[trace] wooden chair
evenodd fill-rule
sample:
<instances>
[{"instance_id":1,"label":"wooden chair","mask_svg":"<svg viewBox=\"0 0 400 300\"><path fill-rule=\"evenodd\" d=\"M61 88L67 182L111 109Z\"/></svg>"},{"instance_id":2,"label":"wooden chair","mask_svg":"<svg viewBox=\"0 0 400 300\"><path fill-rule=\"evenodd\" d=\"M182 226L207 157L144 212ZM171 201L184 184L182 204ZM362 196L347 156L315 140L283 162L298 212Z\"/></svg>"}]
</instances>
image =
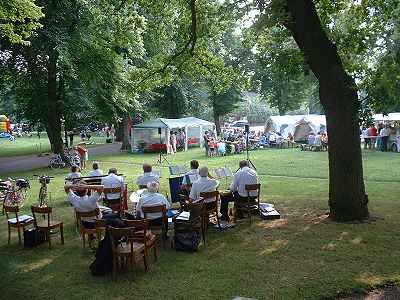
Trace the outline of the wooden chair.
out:
<instances>
[{"instance_id":1,"label":"wooden chair","mask_svg":"<svg viewBox=\"0 0 400 300\"><path fill-rule=\"evenodd\" d=\"M34 220L34 225L36 228L44 233L47 240L48 241L49 249L51 249L51 240L50 231L54 229L59 228L60 232L61 244L65 244L64 243L63 222L52 220L52 208L50 207L39 207L31 206L31 209ZM41 222L36 216L40 214L41 215L45 215L45 218ZM47 215L47 219L46 221L46 217Z\"/></svg>"},{"instance_id":2,"label":"wooden chair","mask_svg":"<svg viewBox=\"0 0 400 300\"><path fill-rule=\"evenodd\" d=\"M134 236L135 228L131 227L123 228L115 228L110 226L107 230L109 231L111 241L113 265L112 270L112 278L115 279L118 271L128 267L128 268L132 269L135 262L135 256L139 254L139 255L143 255L144 264L147 271L147 263L145 253L145 245L142 243L138 243L134 241Z\"/></svg>"},{"instance_id":3,"label":"wooden chair","mask_svg":"<svg viewBox=\"0 0 400 300\"><path fill-rule=\"evenodd\" d=\"M30 225L34 223L34 219L30 216L26 215L19 216L19 207L13 206L8 206L4 205L4 211L6 215L8 227L8 244L10 244L11 232L11 228L16 228L18 232L19 245L23 244L22 243L21 234L21 227L23 232L24 231L26 226ZM15 218L10 218L10 217L11 212L15 214Z\"/></svg>"},{"instance_id":4,"label":"wooden chair","mask_svg":"<svg viewBox=\"0 0 400 300\"><path fill-rule=\"evenodd\" d=\"M80 234L82 238L82 242L83 248L85 248L86 236L87 235L88 237L89 245L91 248L91 242L90 235L96 235L96 236L99 241L99 237L97 235L98 230L97 232L95 225L95 221L98 217L100 213L98 208L94 210L89 212L80 212L75 210L76 219L78 223L78 229ZM83 225L82 221L90 221L88 220L93 221L93 228L87 228Z\"/></svg>"},{"instance_id":5,"label":"wooden chair","mask_svg":"<svg viewBox=\"0 0 400 300\"><path fill-rule=\"evenodd\" d=\"M205 216L206 214L205 209L204 200L200 200L202 201L198 201L195 203L190 203L188 207L189 213L190 211L190 220L189 220L191 224L193 229L201 232L204 246L206 242L205 239L205 233L207 224L206 223Z\"/></svg>"},{"instance_id":6,"label":"wooden chair","mask_svg":"<svg viewBox=\"0 0 400 300\"><path fill-rule=\"evenodd\" d=\"M190 213L190 217L189 221L177 219L177 216L173 217L174 228L174 232L176 233L181 231L185 232L190 231L196 231L201 233L204 246L205 244L205 221L204 214L205 216L204 207L203 199L194 203L190 203L187 208Z\"/></svg>"},{"instance_id":7,"label":"wooden chair","mask_svg":"<svg viewBox=\"0 0 400 300\"><path fill-rule=\"evenodd\" d=\"M251 212L254 211L260 211L260 190L261 184L260 183L256 184L245 185L245 189L247 193L247 198L245 202L236 202L236 208L237 210L246 212L248 214L250 225L251 223ZM257 191L257 196L255 197L251 197L249 193L253 191Z\"/></svg>"},{"instance_id":8,"label":"wooden chair","mask_svg":"<svg viewBox=\"0 0 400 300\"><path fill-rule=\"evenodd\" d=\"M161 237L163 244L164 249L165 247L166 236L168 225L168 219L166 215L167 210L165 205L160 205L156 206L142 206L142 211L145 219L147 219L147 215L151 213L161 213L162 215L161 219L163 224L159 225L151 225L150 223L149 227L152 231L154 233L157 235L161 235ZM147 220L151 221L151 218Z\"/></svg>"},{"instance_id":9,"label":"wooden chair","mask_svg":"<svg viewBox=\"0 0 400 300\"><path fill-rule=\"evenodd\" d=\"M105 233L107 225L107 221L103 219L96 219L95 222L95 226L96 234L98 242L98 247L102 238L103 232L105 236Z\"/></svg>"},{"instance_id":10,"label":"wooden chair","mask_svg":"<svg viewBox=\"0 0 400 300\"><path fill-rule=\"evenodd\" d=\"M103 191L104 197L104 201L105 205L109 207L114 211L121 213L122 211L122 198L123 196L121 187L115 187L113 188L104 188ZM109 199L108 196L110 194L119 194L119 197L114 199Z\"/></svg>"},{"instance_id":11,"label":"wooden chair","mask_svg":"<svg viewBox=\"0 0 400 300\"><path fill-rule=\"evenodd\" d=\"M215 198L215 200L211 202L208 202L209 203L214 203L215 201L215 206L212 208L207 210L207 202L205 202L204 203L205 209L204 207L205 217L205 229L209 228L208 227L209 217L215 214L215 216L217 220L218 227L220 227L220 223L218 209L219 196L220 197L219 191L214 191L210 192L204 192L200 193L200 197L204 199Z\"/></svg>"},{"instance_id":12,"label":"wooden chair","mask_svg":"<svg viewBox=\"0 0 400 300\"><path fill-rule=\"evenodd\" d=\"M153 248L154 254L154 258L157 262L157 236L153 234L149 229L148 231L149 225L149 220L144 219L140 220L127 220L123 219L124 223L129 227L135 228L134 236L133 241L139 243L143 243L145 246L145 258L146 256L145 266L146 272L148 268L148 254Z\"/></svg>"}]
</instances>

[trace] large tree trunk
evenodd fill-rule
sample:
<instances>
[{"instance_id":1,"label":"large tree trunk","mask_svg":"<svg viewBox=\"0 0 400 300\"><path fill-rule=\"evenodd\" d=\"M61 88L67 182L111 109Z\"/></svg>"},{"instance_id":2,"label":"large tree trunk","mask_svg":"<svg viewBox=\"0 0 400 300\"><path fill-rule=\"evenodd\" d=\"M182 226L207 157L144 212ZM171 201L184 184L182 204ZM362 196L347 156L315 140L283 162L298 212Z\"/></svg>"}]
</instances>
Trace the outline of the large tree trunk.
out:
<instances>
[{"instance_id":1,"label":"large tree trunk","mask_svg":"<svg viewBox=\"0 0 400 300\"><path fill-rule=\"evenodd\" d=\"M121 150L130 150L131 148L130 140L129 137L130 137L128 125L129 121L129 115L127 114L125 114L122 123L122 130L123 134L122 139L122 143Z\"/></svg>"},{"instance_id":2,"label":"large tree trunk","mask_svg":"<svg viewBox=\"0 0 400 300\"><path fill-rule=\"evenodd\" d=\"M319 81L320 89L320 100L325 110L329 140L329 196L330 216L334 219L339 221L362 220L368 218L369 214L365 192L358 122L358 110L359 104L355 82L346 72L335 45L329 40L323 28L312 0L286 0L286 7L289 17L284 24L291 32L297 44L304 54L305 58L313 72Z\"/></svg>"},{"instance_id":3,"label":"large tree trunk","mask_svg":"<svg viewBox=\"0 0 400 300\"><path fill-rule=\"evenodd\" d=\"M64 147L62 139L61 126L61 110L60 103L57 91L57 67L58 53L54 50L50 50L49 53L48 64L47 68L48 74L48 78L47 87L48 87L46 119L46 130L49 136L49 140L52 146L52 149L55 154L59 154L64 158Z\"/></svg>"},{"instance_id":4,"label":"large tree trunk","mask_svg":"<svg viewBox=\"0 0 400 300\"><path fill-rule=\"evenodd\" d=\"M220 135L221 133L220 116L216 107L216 103L214 102L217 100L213 100L213 117L216 128L217 135Z\"/></svg>"}]
</instances>

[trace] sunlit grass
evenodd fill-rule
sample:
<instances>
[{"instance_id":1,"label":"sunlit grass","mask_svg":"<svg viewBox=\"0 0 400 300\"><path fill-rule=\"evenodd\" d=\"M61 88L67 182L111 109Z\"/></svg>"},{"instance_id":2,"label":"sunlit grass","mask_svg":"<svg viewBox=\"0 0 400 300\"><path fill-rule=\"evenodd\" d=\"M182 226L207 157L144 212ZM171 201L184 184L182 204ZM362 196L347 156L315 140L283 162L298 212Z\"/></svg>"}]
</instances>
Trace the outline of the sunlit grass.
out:
<instances>
[{"instance_id":1,"label":"sunlit grass","mask_svg":"<svg viewBox=\"0 0 400 300\"><path fill-rule=\"evenodd\" d=\"M46 172L56 177L49 185L56 217L64 221L66 242L63 247L56 238L51 251L44 245L34 249L25 250L17 247L17 237L13 236L12 245L7 246L7 231L4 216L0 225L0 275L2 299L20 299L28 297L35 299L229 299L237 295L262 299L316 299L332 297L341 292L364 288L389 282L400 282L400 203L400 155L392 153L364 153L364 166L367 190L369 194L371 212L378 217L376 222L340 224L329 221L326 217L328 206L327 154L289 150L251 151L251 159L257 167L262 185L262 200L273 203L282 214L282 219L268 222L255 219L251 227L246 220L230 230L219 232L209 230L206 247L200 246L199 251L193 254L181 253L170 249L162 250L159 262L151 264L150 272L145 273L139 263L135 272L122 275L113 283L110 277L98 278L90 276L88 268L93 259L93 253L83 249L75 229L72 209L66 201L62 186L68 170L47 170L10 174L14 177L30 177L35 173ZM104 171L113 166L126 175L130 190L134 188L134 178L141 173L141 163L154 162L158 158L154 155L122 155L96 157ZM187 163L191 159L198 159L201 165L208 165L211 169L226 165L236 171L238 160L245 156L231 156L220 158L204 158L203 151L195 150L167 157L173 163ZM28 212L28 206L35 202L39 187L38 183L33 182L24 211ZM162 170L162 192L167 193L168 170L164 167L154 167Z\"/></svg>"}]
</instances>

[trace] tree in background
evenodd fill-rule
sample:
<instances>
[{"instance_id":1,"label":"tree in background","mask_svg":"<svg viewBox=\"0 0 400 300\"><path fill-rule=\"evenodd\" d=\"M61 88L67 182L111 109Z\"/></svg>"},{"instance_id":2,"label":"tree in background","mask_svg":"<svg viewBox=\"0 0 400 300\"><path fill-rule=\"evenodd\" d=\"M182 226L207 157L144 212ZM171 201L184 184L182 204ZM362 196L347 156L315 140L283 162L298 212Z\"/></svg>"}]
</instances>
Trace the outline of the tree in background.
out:
<instances>
[{"instance_id":1,"label":"tree in background","mask_svg":"<svg viewBox=\"0 0 400 300\"><path fill-rule=\"evenodd\" d=\"M125 54L132 59L143 54L141 34L145 25L144 21L133 8L122 4L115 7L111 2L102 1L95 6L89 1L66 0L62 1L41 2L45 16L42 20L43 27L37 31L30 41L30 46L2 44L0 49L8 54L0 67L16 80L13 86L20 111L24 112L24 117L34 122L39 122L45 125L53 152L63 154L63 145L61 136L62 120L69 124L83 114L89 117L91 113L104 116L104 119L112 120L135 104L136 99L126 75L128 64L125 64ZM87 110L92 112L84 114Z\"/></svg>"},{"instance_id":2,"label":"tree in background","mask_svg":"<svg viewBox=\"0 0 400 300\"><path fill-rule=\"evenodd\" d=\"M226 90L220 93L215 92L211 94L210 98L213 110L213 116L214 122L216 126L217 135L221 134L221 117L225 116L232 112L243 99L242 95L240 90L233 86L232 86Z\"/></svg>"},{"instance_id":3,"label":"tree in background","mask_svg":"<svg viewBox=\"0 0 400 300\"><path fill-rule=\"evenodd\" d=\"M43 14L40 7L36 6L34 0L8 0L0 2L0 43L6 41L13 43L23 44L28 45L29 43L28 39L31 35L33 31L41 27L40 20L44 15Z\"/></svg>"}]
</instances>

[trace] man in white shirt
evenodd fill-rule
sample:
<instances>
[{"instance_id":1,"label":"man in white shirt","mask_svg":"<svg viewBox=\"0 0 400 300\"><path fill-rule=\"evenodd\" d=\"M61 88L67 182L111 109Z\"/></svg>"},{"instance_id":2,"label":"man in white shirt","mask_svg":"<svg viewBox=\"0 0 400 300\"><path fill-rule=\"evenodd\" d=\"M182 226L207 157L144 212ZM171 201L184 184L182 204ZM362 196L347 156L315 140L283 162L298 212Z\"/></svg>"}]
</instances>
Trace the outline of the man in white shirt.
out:
<instances>
[{"instance_id":1,"label":"man in white shirt","mask_svg":"<svg viewBox=\"0 0 400 300\"><path fill-rule=\"evenodd\" d=\"M159 182L150 182L147 186L147 192L141 196L139 201L136 207L136 214L138 218L145 218L142 207L148 207L164 205L166 206L166 209L170 209L171 205L164 195L158 193L159 189ZM146 214L146 219L150 220L150 225L154 225L159 226L163 225L163 221L166 230L165 233L167 238L168 225L167 221L162 219L162 212L158 213L150 213Z\"/></svg>"},{"instance_id":2,"label":"man in white shirt","mask_svg":"<svg viewBox=\"0 0 400 300\"><path fill-rule=\"evenodd\" d=\"M165 196L159 193L158 194L159 188L159 182L152 182L147 184L147 191L140 198L138 202L136 207L136 211L137 217L141 218L145 217L141 207L149 207L154 206L165 205L168 210L171 206ZM162 213L150 213L146 215L146 218L151 220L158 219L162 217Z\"/></svg>"},{"instance_id":3,"label":"man in white shirt","mask_svg":"<svg viewBox=\"0 0 400 300\"><path fill-rule=\"evenodd\" d=\"M209 172L207 167L204 167L200 168L199 173L200 178L192 184L192 187L190 193L189 198L192 202L196 202L201 199L200 198L200 194L203 192L209 192L216 191L218 186L219 186L219 181L216 180L209 177ZM206 208L209 209L213 208L215 205L215 198L207 198L209 199L204 199L204 203L206 204Z\"/></svg>"},{"instance_id":4,"label":"man in white shirt","mask_svg":"<svg viewBox=\"0 0 400 300\"><path fill-rule=\"evenodd\" d=\"M146 188L148 183L155 182L159 183L160 181L160 179L158 175L152 172L152 166L148 164L143 164L143 175L139 176L136 181L137 186L138 184L139 189L142 188Z\"/></svg>"},{"instance_id":5,"label":"man in white shirt","mask_svg":"<svg viewBox=\"0 0 400 300\"><path fill-rule=\"evenodd\" d=\"M88 212L93 211L99 208L98 203L101 199L101 194L104 188L101 186L94 188L90 188L96 191L89 196L88 195L88 189L84 185L80 186L66 185L65 189L68 190L68 199L71 204L75 209L76 211L81 212ZM82 220L82 224L85 228L92 229L94 228L94 220ZM102 217L100 210L99 211L98 219Z\"/></svg>"},{"instance_id":6,"label":"man in white shirt","mask_svg":"<svg viewBox=\"0 0 400 300\"><path fill-rule=\"evenodd\" d=\"M103 174L103 172L100 168L99 170L99 166L98 162L93 162L92 168L94 169L91 172L90 170L89 176L92 177L102 176Z\"/></svg>"},{"instance_id":7,"label":"man in white shirt","mask_svg":"<svg viewBox=\"0 0 400 300\"><path fill-rule=\"evenodd\" d=\"M124 191L124 180L122 176L118 176L117 173L118 173L116 168L110 168L108 174L108 176L102 178L101 183L104 187L105 188L114 188L121 187L121 193L109 193L105 195L105 197L109 203L107 204L114 204L119 203Z\"/></svg>"},{"instance_id":8,"label":"man in white shirt","mask_svg":"<svg viewBox=\"0 0 400 300\"><path fill-rule=\"evenodd\" d=\"M381 129L380 134L379 134L381 138L381 150L385 152L386 150L387 152L387 147L388 141L390 134L391 130L389 125L386 125L385 127Z\"/></svg>"},{"instance_id":9,"label":"man in white shirt","mask_svg":"<svg viewBox=\"0 0 400 300\"><path fill-rule=\"evenodd\" d=\"M233 193L233 197L227 197L221 198L221 206L220 211L222 215L221 220L229 220L228 213L228 206L230 201L240 202L241 201L247 201L247 192L244 186L251 184L258 184L258 179L256 171L250 168L247 160L243 160L238 163L240 168L233 177L233 181L229 190ZM249 196L254 199L257 195L257 191L250 191Z\"/></svg>"}]
</instances>

